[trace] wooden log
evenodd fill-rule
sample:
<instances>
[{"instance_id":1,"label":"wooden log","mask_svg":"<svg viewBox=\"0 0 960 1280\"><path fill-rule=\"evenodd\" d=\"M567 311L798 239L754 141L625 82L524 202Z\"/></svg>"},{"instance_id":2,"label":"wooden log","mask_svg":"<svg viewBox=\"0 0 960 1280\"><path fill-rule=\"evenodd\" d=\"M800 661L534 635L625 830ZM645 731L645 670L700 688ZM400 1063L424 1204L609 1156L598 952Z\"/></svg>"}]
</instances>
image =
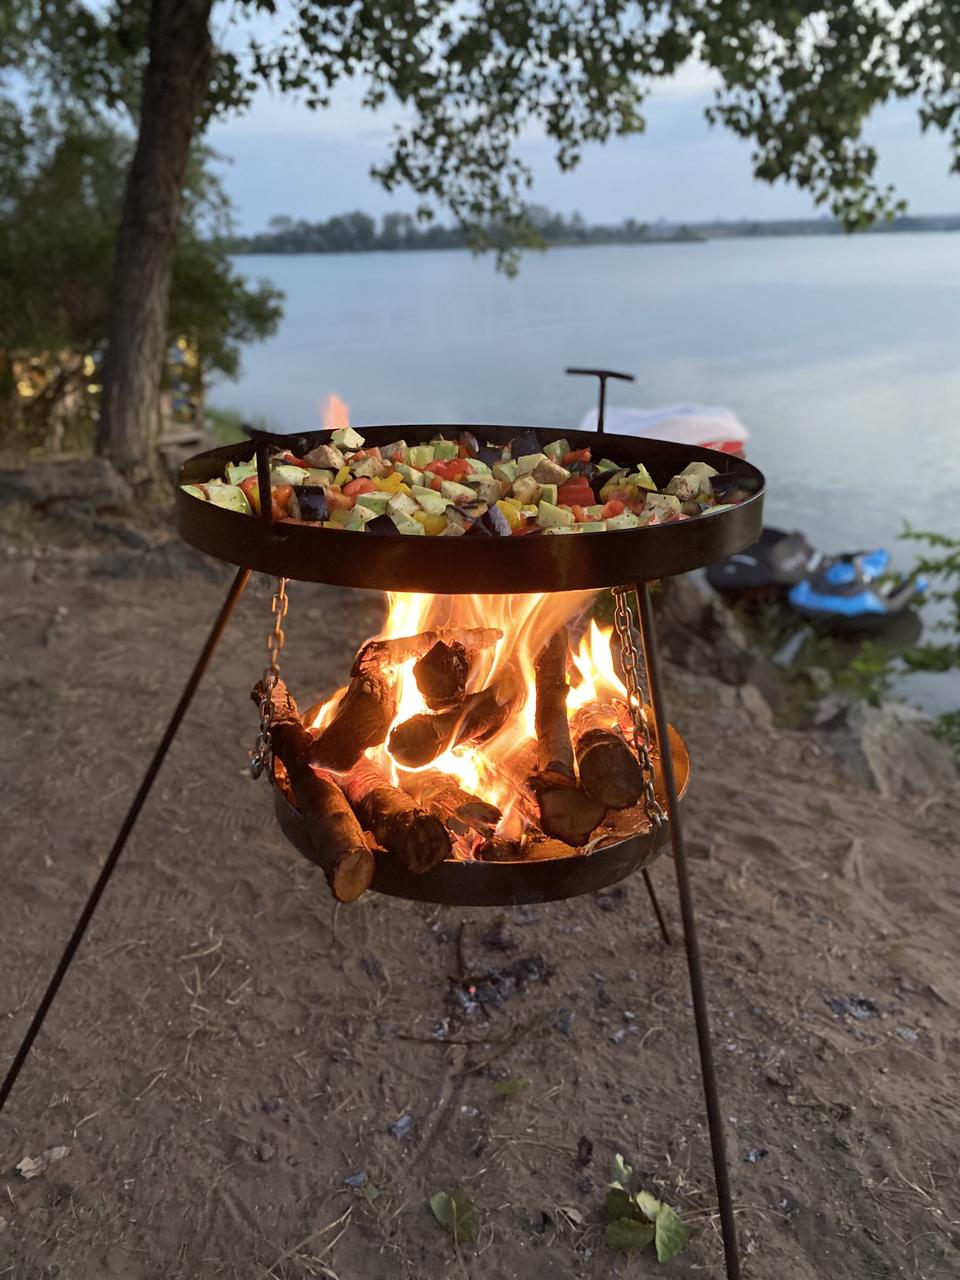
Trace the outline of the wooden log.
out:
<instances>
[{"instance_id":1,"label":"wooden log","mask_svg":"<svg viewBox=\"0 0 960 1280\"><path fill-rule=\"evenodd\" d=\"M481 691L468 695L461 705L442 712L416 715L398 725L390 735L388 750L401 767L416 769L427 765L448 749L461 744L482 743L494 735L508 719L519 701L521 690L519 679L513 669L508 669L499 679Z\"/></svg>"},{"instance_id":2,"label":"wooden log","mask_svg":"<svg viewBox=\"0 0 960 1280\"><path fill-rule=\"evenodd\" d=\"M460 835L473 831L483 835L490 836L503 815L499 808L464 790L452 776L432 769L409 774L403 780L403 788L421 807L441 818L453 833Z\"/></svg>"},{"instance_id":3,"label":"wooden log","mask_svg":"<svg viewBox=\"0 0 960 1280\"><path fill-rule=\"evenodd\" d=\"M411 637L394 637L377 639L367 642L358 653L352 673L357 675L368 669L371 665L377 668L396 665L412 659L421 659L440 641L450 645L459 644L466 652L493 647L502 637L502 631L495 628L444 628L437 630L430 630Z\"/></svg>"},{"instance_id":4,"label":"wooden log","mask_svg":"<svg viewBox=\"0 0 960 1280\"><path fill-rule=\"evenodd\" d=\"M441 819L419 807L406 792L392 785L383 773L369 761L363 760L343 779L343 786L349 801L361 823L371 831L378 842L410 872L420 874L439 864L451 853L452 845L450 834Z\"/></svg>"},{"instance_id":5,"label":"wooden log","mask_svg":"<svg viewBox=\"0 0 960 1280\"><path fill-rule=\"evenodd\" d=\"M575 857L580 856L580 850L561 840L547 836L544 832L534 830L525 834L521 844L521 858L525 861L536 861Z\"/></svg>"},{"instance_id":6,"label":"wooden log","mask_svg":"<svg viewBox=\"0 0 960 1280\"><path fill-rule=\"evenodd\" d=\"M538 749L538 766L541 771L558 774L572 780L574 776L574 755L567 714L568 681L567 677L568 638L565 626L554 635L535 660L536 705L535 721Z\"/></svg>"},{"instance_id":7,"label":"wooden log","mask_svg":"<svg viewBox=\"0 0 960 1280\"><path fill-rule=\"evenodd\" d=\"M430 710L439 711L461 703L464 697L466 681L470 664L470 659L466 648L458 642L448 643L439 639L413 667L413 674L418 688Z\"/></svg>"},{"instance_id":8,"label":"wooden log","mask_svg":"<svg viewBox=\"0 0 960 1280\"><path fill-rule=\"evenodd\" d=\"M487 862L510 862L521 861L523 857L520 841L506 839L502 837L495 836L479 845L473 855L476 860Z\"/></svg>"},{"instance_id":9,"label":"wooden log","mask_svg":"<svg viewBox=\"0 0 960 1280\"><path fill-rule=\"evenodd\" d=\"M572 846L578 847L586 843L594 829L600 824L607 812L606 806L594 799L577 786L543 786L539 779L534 783L539 804L540 826L545 834Z\"/></svg>"},{"instance_id":10,"label":"wooden log","mask_svg":"<svg viewBox=\"0 0 960 1280\"><path fill-rule=\"evenodd\" d=\"M643 795L643 773L636 755L622 736L610 726L612 713L596 706L585 706L573 718L573 744L581 786L592 797L608 809L626 809L637 803Z\"/></svg>"},{"instance_id":11,"label":"wooden log","mask_svg":"<svg viewBox=\"0 0 960 1280\"><path fill-rule=\"evenodd\" d=\"M359 762L365 751L384 742L396 713L396 694L395 681L371 663L361 674L354 675L336 707L333 717L314 737L311 755L312 762L339 772L347 772Z\"/></svg>"},{"instance_id":12,"label":"wooden log","mask_svg":"<svg viewBox=\"0 0 960 1280\"><path fill-rule=\"evenodd\" d=\"M302 725L295 701L282 681L278 681L273 692L273 717L271 725L271 739L274 752L284 766L297 808L301 812L314 855L313 861L323 870L332 893L337 900L347 902L355 900L369 887L374 874L375 859L365 840L363 831L340 787L330 777L311 765L309 758L313 743L312 734ZM259 703L262 689L259 685L252 696Z\"/></svg>"}]
</instances>

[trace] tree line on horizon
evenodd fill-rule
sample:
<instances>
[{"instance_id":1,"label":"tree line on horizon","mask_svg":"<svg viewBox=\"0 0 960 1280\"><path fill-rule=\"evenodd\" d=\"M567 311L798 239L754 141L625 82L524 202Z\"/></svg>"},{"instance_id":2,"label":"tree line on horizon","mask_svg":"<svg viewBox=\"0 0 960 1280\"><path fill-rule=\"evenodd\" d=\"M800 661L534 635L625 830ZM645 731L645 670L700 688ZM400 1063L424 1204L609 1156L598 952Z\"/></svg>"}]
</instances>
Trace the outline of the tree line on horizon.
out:
<instances>
[{"instance_id":1,"label":"tree line on horizon","mask_svg":"<svg viewBox=\"0 0 960 1280\"><path fill-rule=\"evenodd\" d=\"M269 219L266 230L249 235L233 235L223 242L223 248L231 254L318 254L473 248L469 232L461 226L419 222L412 213L386 212L378 221L365 211L357 210L314 221L282 215ZM745 219L733 221L719 220L695 223L643 222L628 217L618 224L588 224L578 212L567 216L540 206L530 206L526 217L542 247L604 244L695 243L717 238L804 235L840 235L846 229L832 218L802 218L765 221ZM960 214L929 216L902 216L879 222L871 229L878 233L903 231L960 230ZM500 239L507 240L507 231L490 223L486 232L489 243L495 246Z\"/></svg>"}]
</instances>

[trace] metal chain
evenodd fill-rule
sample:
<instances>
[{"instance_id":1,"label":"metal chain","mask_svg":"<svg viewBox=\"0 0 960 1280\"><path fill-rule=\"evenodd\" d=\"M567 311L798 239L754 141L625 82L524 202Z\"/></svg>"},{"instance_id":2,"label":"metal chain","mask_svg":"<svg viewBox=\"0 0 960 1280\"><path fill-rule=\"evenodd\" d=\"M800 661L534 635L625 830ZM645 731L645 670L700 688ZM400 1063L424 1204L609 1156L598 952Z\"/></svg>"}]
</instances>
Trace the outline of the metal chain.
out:
<instances>
[{"instance_id":1,"label":"metal chain","mask_svg":"<svg viewBox=\"0 0 960 1280\"><path fill-rule=\"evenodd\" d=\"M259 706L260 720L259 731L254 748L250 754L250 770L253 778L257 779L269 764L272 752L272 746L270 728L272 716L272 695L280 674L279 660L285 643L283 624L288 608L286 589L288 579L281 577L271 603L273 625L266 639L268 660L262 679L262 693Z\"/></svg>"},{"instance_id":2,"label":"metal chain","mask_svg":"<svg viewBox=\"0 0 960 1280\"><path fill-rule=\"evenodd\" d=\"M630 717L633 742L643 774L643 803L646 816L656 828L665 821L665 814L655 795L655 771L650 752L652 743L644 709L644 699L640 681L640 665L641 655L634 638L632 613L628 600L628 591L633 589L618 585L612 591L614 602L614 624L621 646L621 659L627 691L627 707Z\"/></svg>"}]
</instances>

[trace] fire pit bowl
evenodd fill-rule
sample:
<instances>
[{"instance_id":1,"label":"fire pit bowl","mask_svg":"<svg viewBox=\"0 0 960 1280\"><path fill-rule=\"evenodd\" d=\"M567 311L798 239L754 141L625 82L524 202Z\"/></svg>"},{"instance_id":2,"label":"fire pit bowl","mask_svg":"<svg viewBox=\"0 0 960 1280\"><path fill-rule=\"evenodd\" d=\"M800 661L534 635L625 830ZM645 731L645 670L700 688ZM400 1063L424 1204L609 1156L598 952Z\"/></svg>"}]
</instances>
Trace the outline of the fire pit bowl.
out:
<instances>
[{"instance_id":1,"label":"fire pit bowl","mask_svg":"<svg viewBox=\"0 0 960 1280\"><path fill-rule=\"evenodd\" d=\"M564 431L573 448L592 447L624 466L643 463L660 487L692 461L704 461L723 474L735 474L753 495L734 507L684 521L638 529L561 537L531 536L519 538L422 538L327 529L308 522L288 520L273 524L199 500L178 488L177 499L180 532L186 541L215 558L280 577L377 590L466 594L500 592L550 592L600 588L683 573L720 560L757 541L761 532L764 475L748 463L724 453L667 442L613 435L598 436L590 432ZM180 470L180 484L197 484L222 475L226 464L248 461L255 455L256 443L247 441L202 453L188 460ZM410 444L425 443L438 434L457 435L461 425L435 424L358 427L368 446L385 445L402 437ZM505 444L522 431L532 430L546 444L558 437L558 429L483 425L469 427L479 440ZM289 448L308 450L327 440L329 432L290 437Z\"/></svg>"},{"instance_id":2,"label":"fire pit bowl","mask_svg":"<svg viewBox=\"0 0 960 1280\"><path fill-rule=\"evenodd\" d=\"M388 896L452 906L504 906L560 900L592 892L614 884L649 865L670 842L670 826L665 820L658 831L648 825L644 830L574 857L505 862L447 860L421 875L410 874L387 854L375 853L376 867L371 889ZM314 864L322 866L308 836L302 816L292 802L285 787L278 783L274 788L274 811L281 829L294 848ZM690 761L686 743L671 726L669 732L678 793L682 797L689 781ZM663 785L656 757L656 789L660 797Z\"/></svg>"}]
</instances>

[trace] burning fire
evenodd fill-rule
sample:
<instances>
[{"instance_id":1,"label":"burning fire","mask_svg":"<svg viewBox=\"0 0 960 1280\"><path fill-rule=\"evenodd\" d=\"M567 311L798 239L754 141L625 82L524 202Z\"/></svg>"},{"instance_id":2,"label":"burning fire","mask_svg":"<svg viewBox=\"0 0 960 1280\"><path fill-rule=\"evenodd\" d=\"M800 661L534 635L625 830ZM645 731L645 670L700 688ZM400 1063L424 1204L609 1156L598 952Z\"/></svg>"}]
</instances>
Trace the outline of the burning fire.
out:
<instances>
[{"instance_id":1,"label":"burning fire","mask_svg":"<svg viewBox=\"0 0 960 1280\"><path fill-rule=\"evenodd\" d=\"M529 795L516 779L529 775L536 767L536 658L559 629L567 625L576 633L577 622L596 595L593 591L527 595L436 596L427 594L389 593L388 617L379 639L409 637L432 631L454 635L475 628L497 628L503 635L494 646L473 652L466 694L487 689L498 682L519 692L519 703L500 728L481 744L452 746L420 769L402 767L390 752L390 734L410 718L430 712L413 675L414 658L396 666L396 710L386 742L369 750L366 756L398 787L415 774L430 771L448 774L466 792L496 806L503 815L496 829L496 835L517 840L531 823ZM612 632L591 621L571 654L568 717L588 704L609 710L609 724L615 725L618 718L616 705L625 703L626 691L616 671L611 646ZM332 720L343 689L321 706L311 724L320 730ZM470 839L458 842L460 854L470 856Z\"/></svg>"},{"instance_id":2,"label":"burning fire","mask_svg":"<svg viewBox=\"0 0 960 1280\"><path fill-rule=\"evenodd\" d=\"M349 405L335 393L331 393L321 401L320 408L323 428L333 430L347 428L350 424Z\"/></svg>"}]
</instances>

